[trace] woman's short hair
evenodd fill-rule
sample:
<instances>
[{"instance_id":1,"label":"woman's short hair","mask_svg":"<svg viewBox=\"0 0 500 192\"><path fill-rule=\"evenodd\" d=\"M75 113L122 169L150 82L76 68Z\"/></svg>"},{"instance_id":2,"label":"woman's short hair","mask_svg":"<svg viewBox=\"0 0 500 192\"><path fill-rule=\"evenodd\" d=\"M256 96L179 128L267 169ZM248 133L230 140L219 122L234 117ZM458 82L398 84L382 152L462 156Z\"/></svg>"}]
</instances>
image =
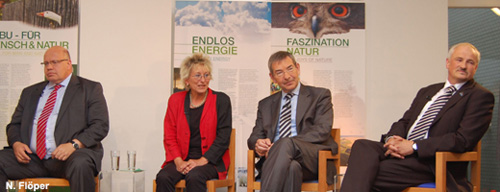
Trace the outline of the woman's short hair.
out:
<instances>
[{"instance_id":1,"label":"woman's short hair","mask_svg":"<svg viewBox=\"0 0 500 192\"><path fill-rule=\"evenodd\" d=\"M211 62L208 56L201 53L194 53L193 55L185 58L182 62L180 68L180 75L182 83L184 84L185 90L191 89L187 86L186 81L189 78L192 68L197 65L201 65L205 67L210 72L208 73L212 74L212 71Z\"/></svg>"}]
</instances>

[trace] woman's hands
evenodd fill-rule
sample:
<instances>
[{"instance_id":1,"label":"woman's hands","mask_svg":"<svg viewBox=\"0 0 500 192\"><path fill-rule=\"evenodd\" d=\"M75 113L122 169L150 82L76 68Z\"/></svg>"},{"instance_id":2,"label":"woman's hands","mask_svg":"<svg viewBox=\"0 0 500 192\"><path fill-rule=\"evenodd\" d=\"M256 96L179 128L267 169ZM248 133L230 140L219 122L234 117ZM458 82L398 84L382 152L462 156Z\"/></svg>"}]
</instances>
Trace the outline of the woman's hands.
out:
<instances>
[{"instance_id":1,"label":"woman's hands","mask_svg":"<svg viewBox=\"0 0 500 192\"><path fill-rule=\"evenodd\" d=\"M204 157L202 157L198 159L191 159L187 161L182 160L180 157L178 157L174 159L174 162L176 166L177 171L185 175L189 173L192 169L198 166L202 166L207 164L208 162L208 160Z\"/></svg>"}]
</instances>

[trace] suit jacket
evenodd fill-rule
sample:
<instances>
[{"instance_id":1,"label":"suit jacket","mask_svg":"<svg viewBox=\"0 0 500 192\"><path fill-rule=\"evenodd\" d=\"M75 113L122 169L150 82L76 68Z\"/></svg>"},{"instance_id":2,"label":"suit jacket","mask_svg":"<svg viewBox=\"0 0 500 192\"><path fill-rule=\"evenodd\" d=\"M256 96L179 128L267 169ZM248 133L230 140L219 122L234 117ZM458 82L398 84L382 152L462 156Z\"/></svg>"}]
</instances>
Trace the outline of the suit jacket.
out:
<instances>
[{"instance_id":1,"label":"suit jacket","mask_svg":"<svg viewBox=\"0 0 500 192\"><path fill-rule=\"evenodd\" d=\"M83 150L94 160L98 172L101 168L101 162L103 155L103 148L101 142L107 134L109 130L108 110L102 87L100 83L91 81L73 74L64 95L58 117L57 117L54 135L57 146L69 142L73 139L77 139L88 148ZM44 81L28 87L23 90L17 106L12 117L11 121L7 126L8 143L11 147L15 142L19 141L29 146L32 134L37 134L32 132L33 121L38 103L43 90L49 81Z\"/></svg>"},{"instance_id":2,"label":"suit jacket","mask_svg":"<svg viewBox=\"0 0 500 192\"><path fill-rule=\"evenodd\" d=\"M333 152L337 152L338 146L331 136L331 131L333 123L333 108L331 94L330 90L323 88L308 86L301 84L301 85L298 97L296 116L296 123L297 135L293 138L315 144L316 148L310 150L318 150L329 149ZM278 92L261 100L258 105L258 109L256 122L252 132L247 141L249 149L254 150L257 139L262 139L269 138L273 140L276 134L281 104L282 92Z\"/></svg>"},{"instance_id":3,"label":"suit jacket","mask_svg":"<svg viewBox=\"0 0 500 192\"><path fill-rule=\"evenodd\" d=\"M416 141L418 148L418 157L425 161L435 170L435 153L438 151L445 151L461 153L472 150L487 130L491 122L494 103L494 96L491 92L474 81L470 80L459 89L450 99L437 115L430 127L427 139ZM421 111L425 105L439 90L443 88L444 83L439 83L420 89L410 107L404 114L402 118L393 124L386 136L397 135L406 138L409 130L416 120ZM467 163L449 163L448 170L453 179L449 179L447 186L449 191L462 191L471 187L466 178L467 172Z\"/></svg>"}]
</instances>

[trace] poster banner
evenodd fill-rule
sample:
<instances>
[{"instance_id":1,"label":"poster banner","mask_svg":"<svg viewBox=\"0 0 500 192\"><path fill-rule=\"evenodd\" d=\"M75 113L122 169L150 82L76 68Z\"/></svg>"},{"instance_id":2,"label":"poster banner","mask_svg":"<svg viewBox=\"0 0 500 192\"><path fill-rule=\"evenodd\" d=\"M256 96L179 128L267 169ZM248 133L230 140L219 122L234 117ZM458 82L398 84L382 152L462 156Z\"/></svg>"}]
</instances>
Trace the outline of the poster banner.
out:
<instances>
[{"instance_id":1,"label":"poster banner","mask_svg":"<svg viewBox=\"0 0 500 192\"><path fill-rule=\"evenodd\" d=\"M185 1L177 0L175 6L173 63L174 77L174 92L184 89L179 73L179 68L183 59L195 53L200 52L209 55L212 62L212 80L209 87L215 90L224 92L230 96L233 109L233 127L237 130L236 163L238 178L246 173L246 162L247 140L255 123L258 101L280 89L270 80L267 60L272 53L283 50L294 54L301 68L300 80L304 84L328 88L331 90L334 107L334 127L341 129L343 139L341 143L344 163L353 139L362 138L365 134L365 3L312 3L281 2L229 1ZM238 183L241 189L247 183ZM243 182L247 179L238 179Z\"/></svg>"},{"instance_id":2,"label":"poster banner","mask_svg":"<svg viewBox=\"0 0 500 192\"><path fill-rule=\"evenodd\" d=\"M53 46L63 46L69 50L74 68L74 73L77 72L77 63L79 60L78 49L79 11L78 0L0 0L0 59L0 101L0 129L5 133L5 127L10 121L11 116L17 104L22 89L30 85L44 80L43 65L39 64L43 61L43 55L46 50ZM0 134L0 143L7 146L6 135Z\"/></svg>"},{"instance_id":3,"label":"poster banner","mask_svg":"<svg viewBox=\"0 0 500 192\"><path fill-rule=\"evenodd\" d=\"M272 3L272 24L271 53L281 50L285 50L293 54L301 67L301 82L305 84L329 88L332 92L334 108L334 127L340 128L343 136L364 136L365 66L365 52L364 3L280 3Z\"/></svg>"},{"instance_id":4,"label":"poster banner","mask_svg":"<svg viewBox=\"0 0 500 192\"><path fill-rule=\"evenodd\" d=\"M301 82L308 85L329 88L332 92L334 111L334 128L340 128L342 137L340 145L341 159L341 165L345 166L354 140L365 137L365 15L365 3L302 3L272 2L272 30L271 51L268 55L277 51L285 50L293 54L301 67Z\"/></svg>"}]
</instances>

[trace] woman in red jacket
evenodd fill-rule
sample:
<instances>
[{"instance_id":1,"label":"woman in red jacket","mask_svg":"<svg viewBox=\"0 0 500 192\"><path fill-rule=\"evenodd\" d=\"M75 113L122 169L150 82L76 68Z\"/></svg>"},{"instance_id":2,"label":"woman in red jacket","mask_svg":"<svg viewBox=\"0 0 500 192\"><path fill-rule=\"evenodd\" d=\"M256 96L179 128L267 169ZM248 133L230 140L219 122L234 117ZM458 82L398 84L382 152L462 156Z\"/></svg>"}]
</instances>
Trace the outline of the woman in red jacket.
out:
<instances>
[{"instance_id":1,"label":"woman in red jacket","mask_svg":"<svg viewBox=\"0 0 500 192\"><path fill-rule=\"evenodd\" d=\"M199 192L206 191L206 181L212 179L225 179L230 161L229 153L228 149L232 127L232 116L230 99L225 93L213 91L209 87L209 83L211 79L211 63L208 57L196 52L191 57L187 57L181 64L181 79L185 85L186 91L174 93L169 99L166 115L164 121L164 143L166 159L161 169L156 178L158 192L168 191L175 192L175 184L182 179L186 179L186 188L188 192Z\"/></svg>"}]
</instances>

